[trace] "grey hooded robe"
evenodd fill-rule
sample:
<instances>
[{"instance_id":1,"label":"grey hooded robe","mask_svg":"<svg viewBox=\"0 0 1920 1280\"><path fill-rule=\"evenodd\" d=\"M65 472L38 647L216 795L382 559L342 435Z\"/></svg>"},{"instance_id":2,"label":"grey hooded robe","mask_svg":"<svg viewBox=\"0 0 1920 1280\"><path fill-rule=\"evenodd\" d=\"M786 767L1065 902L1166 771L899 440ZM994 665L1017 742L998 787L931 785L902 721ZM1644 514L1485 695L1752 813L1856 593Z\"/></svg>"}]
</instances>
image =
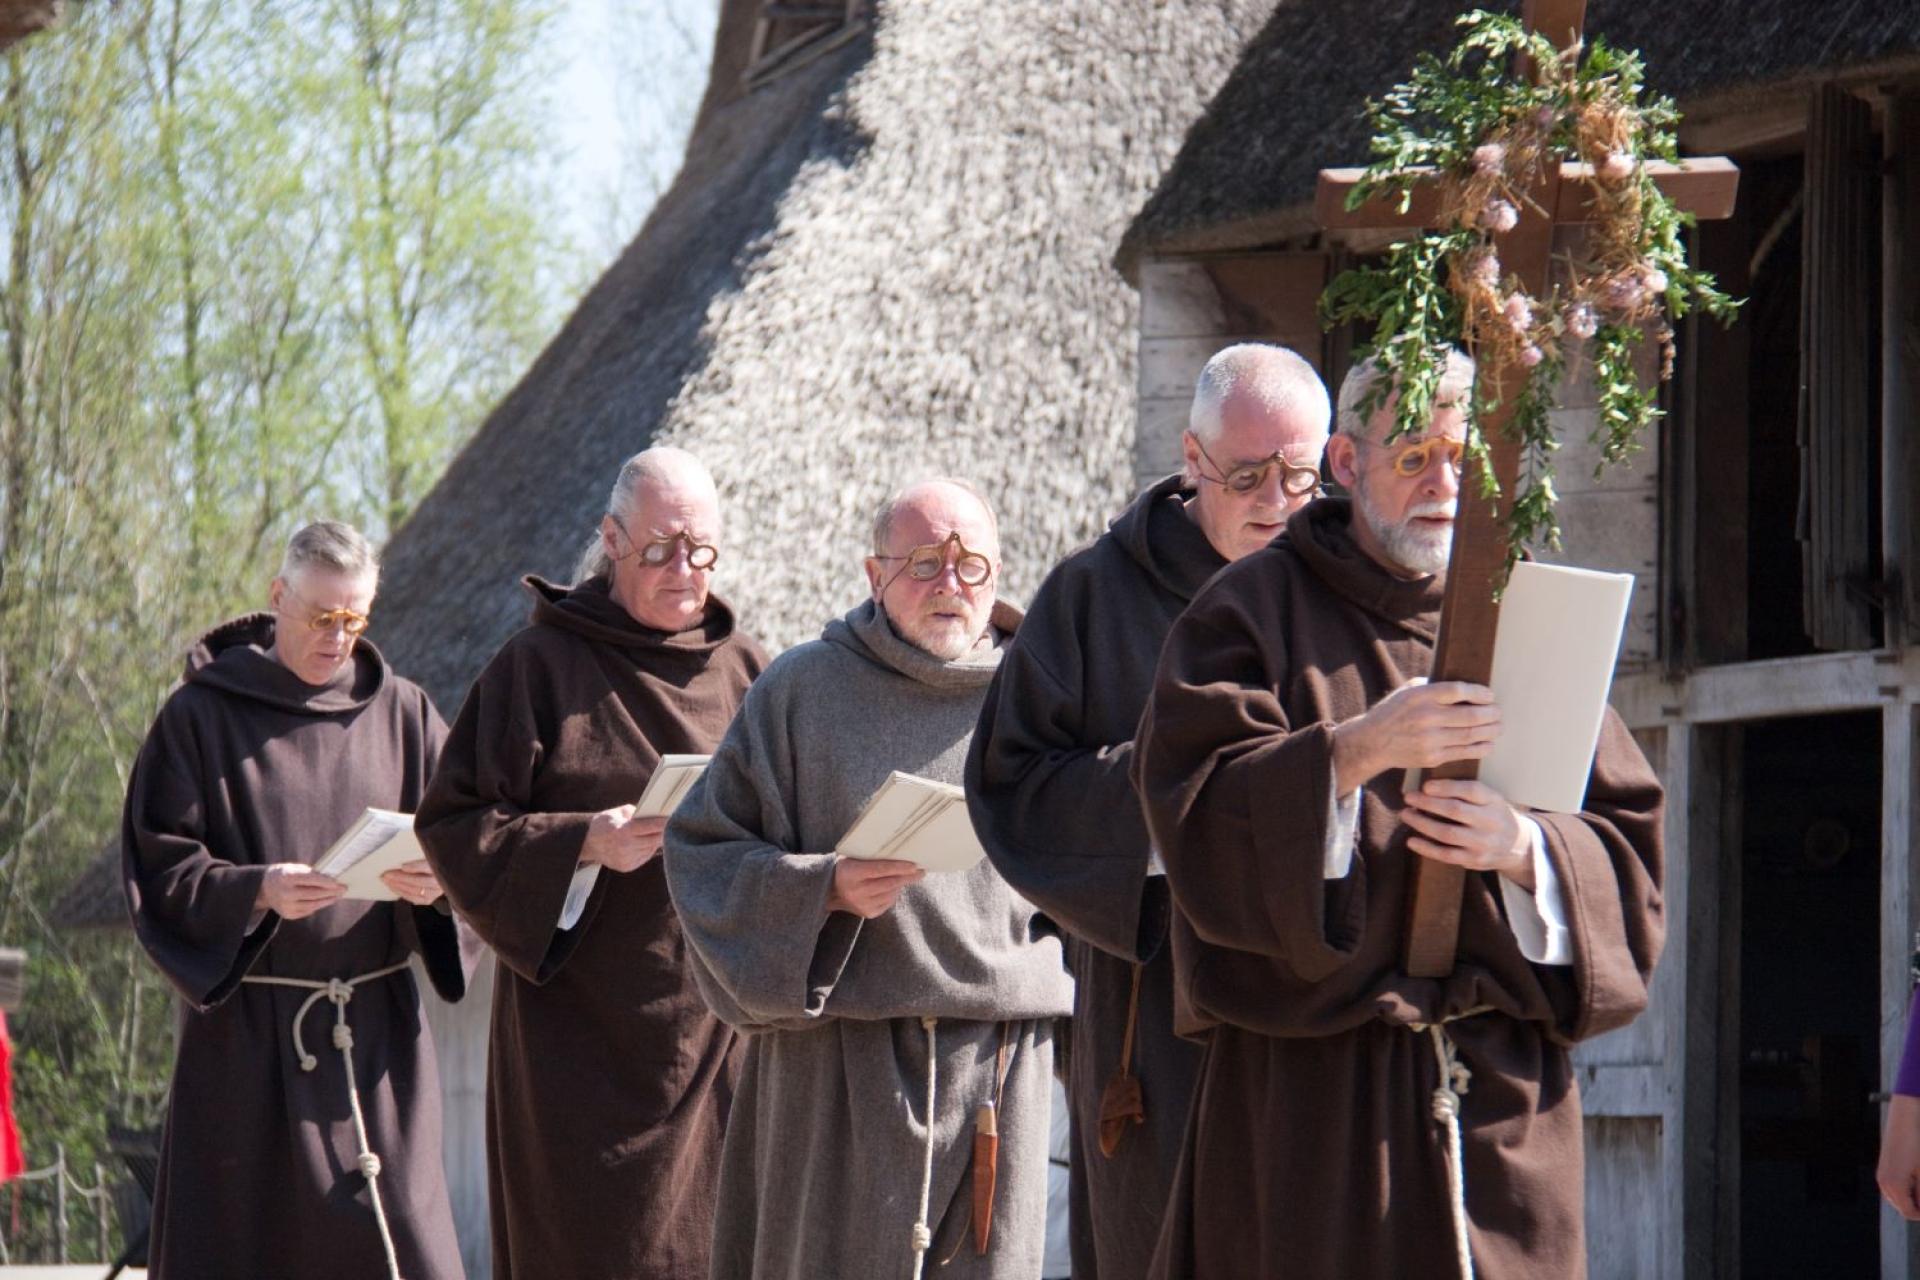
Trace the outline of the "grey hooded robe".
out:
<instances>
[{"instance_id":1,"label":"grey hooded robe","mask_svg":"<svg viewBox=\"0 0 1920 1280\"><path fill-rule=\"evenodd\" d=\"M991 637L965 659L944 663L902 641L871 602L777 659L753 686L703 778L666 830L665 869L703 994L719 1017L751 1034L722 1160L712 1273L716 1280L883 1280L911 1275L928 1140L929 1034L933 1041L929 1276L1031 1280L1040 1270L1044 1241L1053 1018L1068 1012L1073 998L1059 940L986 862L909 886L892 909L872 921L826 909L836 845L870 794L896 769L958 784L981 701L1018 612L1000 605ZM1003 1028L1011 1052L999 1117L1000 1145L990 1250L978 1257L968 1232L975 1109L991 1099Z\"/></svg>"}]
</instances>

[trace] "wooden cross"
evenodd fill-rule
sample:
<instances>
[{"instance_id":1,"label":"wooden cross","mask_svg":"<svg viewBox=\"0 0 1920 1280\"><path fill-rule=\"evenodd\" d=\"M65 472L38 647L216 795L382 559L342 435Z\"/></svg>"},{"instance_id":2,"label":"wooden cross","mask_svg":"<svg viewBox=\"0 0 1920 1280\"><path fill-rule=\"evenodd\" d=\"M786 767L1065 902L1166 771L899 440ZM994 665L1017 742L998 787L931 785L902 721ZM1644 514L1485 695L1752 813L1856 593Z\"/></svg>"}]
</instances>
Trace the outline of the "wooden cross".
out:
<instances>
[{"instance_id":1,"label":"wooden cross","mask_svg":"<svg viewBox=\"0 0 1920 1280\"><path fill-rule=\"evenodd\" d=\"M1498 610L1493 591L1505 564L1507 543L1501 506L1481 499L1476 483L1462 484L1432 678L1486 684L1490 678ZM1566 163L1545 174L1519 204L1520 218L1512 230L1494 236L1498 259L1533 297L1545 297L1553 234L1556 226L1589 221L1589 202L1595 191L1591 165ZM1440 978L1453 970L1465 872L1460 867L1416 856L1403 957L1409 975ZM1361 169L1325 169L1319 175L1316 202L1317 221L1327 229L1421 229L1440 221L1438 184L1417 184L1405 213L1395 208L1394 196L1379 196L1350 211L1345 200L1361 177ZM1690 160L1680 165L1647 162L1646 169L1666 196L1700 219L1721 219L1731 216L1739 172L1730 161L1717 157ZM1517 403L1506 397L1478 425L1489 446L1490 459L1505 505L1510 503L1519 477L1520 447L1506 436ZM1546 35L1559 50L1570 48L1581 38L1586 0L1524 0L1523 18L1528 30ZM1524 369L1498 367L1490 359L1478 366L1476 378L1513 391L1523 385ZM1469 780L1477 775L1477 761L1455 761L1428 772L1429 777ZM1517 74L1532 74L1523 56Z\"/></svg>"}]
</instances>

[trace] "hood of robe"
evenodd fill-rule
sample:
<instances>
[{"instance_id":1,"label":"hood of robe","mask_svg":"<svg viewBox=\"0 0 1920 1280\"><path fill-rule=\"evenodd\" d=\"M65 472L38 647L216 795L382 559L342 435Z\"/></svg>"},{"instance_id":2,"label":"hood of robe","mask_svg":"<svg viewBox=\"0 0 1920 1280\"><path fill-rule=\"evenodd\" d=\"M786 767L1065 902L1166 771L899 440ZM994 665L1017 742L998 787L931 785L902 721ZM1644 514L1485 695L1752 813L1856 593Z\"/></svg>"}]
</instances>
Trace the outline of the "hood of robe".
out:
<instances>
[{"instance_id":1,"label":"hood of robe","mask_svg":"<svg viewBox=\"0 0 1920 1280\"><path fill-rule=\"evenodd\" d=\"M1136 497L1132 504L1110 523L1110 531L1123 549L1156 583L1182 600L1191 600L1210 577L1228 563L1184 509L1193 492L1184 486L1178 472L1155 483Z\"/></svg>"},{"instance_id":2,"label":"hood of robe","mask_svg":"<svg viewBox=\"0 0 1920 1280\"><path fill-rule=\"evenodd\" d=\"M1291 547L1330 588L1362 610L1432 643L1437 633L1445 583L1444 574L1405 580L1391 573L1361 549L1350 534L1354 511L1350 497L1323 497L1310 502L1291 517L1277 544Z\"/></svg>"},{"instance_id":3,"label":"hood of robe","mask_svg":"<svg viewBox=\"0 0 1920 1280\"><path fill-rule=\"evenodd\" d=\"M557 585L536 575L527 575L521 582L533 600L531 621L569 630L599 642L632 649L666 649L689 654L708 654L719 648L734 635L736 624L732 608L716 595L709 594L702 616L685 628L673 632L650 627L634 619L610 594L610 580L601 574L573 587Z\"/></svg>"},{"instance_id":4,"label":"hood of robe","mask_svg":"<svg viewBox=\"0 0 1920 1280\"><path fill-rule=\"evenodd\" d=\"M1004 600L995 600L987 631L968 653L950 661L940 659L909 643L898 634L879 603L870 599L826 625L821 636L824 642L849 650L864 659L933 688L948 689L986 688L1000 664L1003 648L1012 637L1024 615L1020 608Z\"/></svg>"},{"instance_id":5,"label":"hood of robe","mask_svg":"<svg viewBox=\"0 0 1920 1280\"><path fill-rule=\"evenodd\" d=\"M269 654L274 642L276 619L272 613L260 612L236 617L209 630L189 649L183 679L188 683L203 685L284 710L320 715L335 714L364 707L381 693L390 671L382 655L364 635L356 638L350 661L325 685L310 685Z\"/></svg>"}]
</instances>

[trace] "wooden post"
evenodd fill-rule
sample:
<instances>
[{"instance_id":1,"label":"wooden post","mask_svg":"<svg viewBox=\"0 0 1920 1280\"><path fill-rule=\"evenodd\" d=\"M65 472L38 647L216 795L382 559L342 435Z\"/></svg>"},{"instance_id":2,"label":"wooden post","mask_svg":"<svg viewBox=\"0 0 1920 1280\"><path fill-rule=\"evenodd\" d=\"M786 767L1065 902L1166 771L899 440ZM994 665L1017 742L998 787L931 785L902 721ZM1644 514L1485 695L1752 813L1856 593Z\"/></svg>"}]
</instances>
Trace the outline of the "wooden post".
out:
<instances>
[{"instance_id":1,"label":"wooden post","mask_svg":"<svg viewBox=\"0 0 1920 1280\"><path fill-rule=\"evenodd\" d=\"M110 1262L114 1256L110 1226L110 1197L103 1166L97 1161L93 1165L95 1177L95 1194L92 1198L95 1211L97 1244L99 1249L99 1262Z\"/></svg>"},{"instance_id":2,"label":"wooden post","mask_svg":"<svg viewBox=\"0 0 1920 1280\"><path fill-rule=\"evenodd\" d=\"M1493 592L1506 560L1505 510L1480 498L1477 473L1463 478L1432 678L1486 683L1490 677L1498 609ZM1584 221L1593 175L1586 164L1564 164L1549 168L1521 205L1518 225L1493 239L1502 266L1535 297L1545 296L1554 227L1559 223ZM1441 977L1453 971L1465 871L1448 864L1415 856L1402 963L1412 977ZM1431 182L1415 188L1405 214L1396 212L1379 198L1349 212L1344 201L1360 175L1356 170L1322 170L1315 211L1326 228L1420 228L1434 223L1439 195ZM1517 407L1512 394L1522 386L1526 371L1488 361L1477 368L1477 390L1495 389L1495 408L1477 424L1489 447L1489 460L1505 501L1510 504L1518 476L1520 450L1505 434ZM1718 159L1681 165L1646 165L1665 193L1702 218L1726 217L1732 208L1738 170ZM1586 0L1524 0L1523 17L1529 30L1544 34L1563 51L1581 39ZM1477 776L1477 763L1459 760L1429 772L1431 777L1461 779ZM1533 69L1522 59L1515 73L1529 75Z\"/></svg>"},{"instance_id":3,"label":"wooden post","mask_svg":"<svg viewBox=\"0 0 1920 1280\"><path fill-rule=\"evenodd\" d=\"M56 1261L64 1265L69 1259L69 1241L67 1165L66 1152L63 1144L56 1144L56 1160L52 1176L55 1194Z\"/></svg>"}]
</instances>

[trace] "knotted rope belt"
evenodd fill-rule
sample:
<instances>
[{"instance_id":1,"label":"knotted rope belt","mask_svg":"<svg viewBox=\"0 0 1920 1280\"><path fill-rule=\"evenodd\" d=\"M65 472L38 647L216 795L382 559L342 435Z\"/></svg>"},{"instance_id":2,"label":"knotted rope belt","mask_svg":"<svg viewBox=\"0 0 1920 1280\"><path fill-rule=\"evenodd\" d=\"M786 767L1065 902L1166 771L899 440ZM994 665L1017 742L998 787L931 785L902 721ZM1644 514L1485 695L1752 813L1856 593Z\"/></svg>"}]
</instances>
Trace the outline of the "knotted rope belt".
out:
<instances>
[{"instance_id":1,"label":"knotted rope belt","mask_svg":"<svg viewBox=\"0 0 1920 1280\"><path fill-rule=\"evenodd\" d=\"M380 1158L371 1151L362 1106L358 1093L352 1055L353 1037L346 1010L357 986L406 970L409 963L405 961L347 979L314 980L272 976L245 976L242 983L291 987L311 992L295 1013L292 1026L292 1041L302 1072L313 1072L319 1061L305 1049L302 1032L303 1021L314 1006L324 998L336 1007L331 1044L342 1056L349 1103L358 1146L357 1167L366 1179L372 1207L386 1257L390 1280L402 1280L392 1236L377 1182L382 1169Z\"/></svg>"},{"instance_id":2,"label":"knotted rope belt","mask_svg":"<svg viewBox=\"0 0 1920 1280\"><path fill-rule=\"evenodd\" d=\"M1010 1024L1002 1021L996 1056L994 1098L977 1109L970 1167L973 1182L970 1215L977 1254L985 1254L988 1248L994 1192L997 1178L998 1128L1010 1062ZM927 1037L928 1063L926 1134L918 1215L911 1234L913 1280L921 1280L927 1254L934 1238L929 1218L935 1146L935 1108L937 1101L937 1018L925 1015L919 1019ZM942 1264L952 1261L964 1243L964 1235Z\"/></svg>"},{"instance_id":3,"label":"knotted rope belt","mask_svg":"<svg viewBox=\"0 0 1920 1280\"><path fill-rule=\"evenodd\" d=\"M1446 1168L1458 1272L1462 1280L1474 1280L1474 1269L1470 1249L1465 1193L1464 1155L1460 1112L1462 1100L1469 1090L1472 1072L1459 1060L1457 1047L1445 1029L1445 1023L1488 1011L1484 1007L1471 1009L1433 1024L1413 1023L1408 1026L1414 1033L1428 1035L1433 1046L1438 1070L1438 1081L1430 1101L1432 1115L1447 1135Z\"/></svg>"}]
</instances>

